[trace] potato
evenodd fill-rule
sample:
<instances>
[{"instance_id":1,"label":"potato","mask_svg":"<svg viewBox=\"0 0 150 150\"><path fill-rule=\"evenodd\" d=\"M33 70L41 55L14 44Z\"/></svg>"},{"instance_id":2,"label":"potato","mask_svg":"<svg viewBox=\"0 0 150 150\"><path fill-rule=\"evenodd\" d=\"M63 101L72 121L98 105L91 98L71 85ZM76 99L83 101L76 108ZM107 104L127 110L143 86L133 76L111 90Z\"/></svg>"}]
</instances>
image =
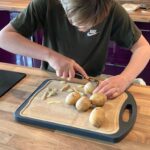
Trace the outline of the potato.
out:
<instances>
[{"instance_id":1,"label":"potato","mask_svg":"<svg viewBox=\"0 0 150 150\"><path fill-rule=\"evenodd\" d=\"M85 84L84 89L85 94L92 94L92 93L94 90L96 86L91 82L89 82Z\"/></svg>"},{"instance_id":2,"label":"potato","mask_svg":"<svg viewBox=\"0 0 150 150\"><path fill-rule=\"evenodd\" d=\"M86 111L92 106L90 101L88 97L84 96L82 96L76 103L76 109L79 111Z\"/></svg>"},{"instance_id":3,"label":"potato","mask_svg":"<svg viewBox=\"0 0 150 150\"><path fill-rule=\"evenodd\" d=\"M75 105L78 99L81 97L79 93L77 92L73 92L69 94L68 94L65 100L65 103L69 105Z\"/></svg>"},{"instance_id":4,"label":"potato","mask_svg":"<svg viewBox=\"0 0 150 150\"><path fill-rule=\"evenodd\" d=\"M90 96L91 103L96 106L103 106L107 100L107 96L102 93L94 93L94 94Z\"/></svg>"},{"instance_id":5,"label":"potato","mask_svg":"<svg viewBox=\"0 0 150 150\"><path fill-rule=\"evenodd\" d=\"M105 117L105 113L103 108L101 107L97 107L93 109L91 113L89 118L89 122L94 126L98 128L103 124Z\"/></svg>"}]
</instances>

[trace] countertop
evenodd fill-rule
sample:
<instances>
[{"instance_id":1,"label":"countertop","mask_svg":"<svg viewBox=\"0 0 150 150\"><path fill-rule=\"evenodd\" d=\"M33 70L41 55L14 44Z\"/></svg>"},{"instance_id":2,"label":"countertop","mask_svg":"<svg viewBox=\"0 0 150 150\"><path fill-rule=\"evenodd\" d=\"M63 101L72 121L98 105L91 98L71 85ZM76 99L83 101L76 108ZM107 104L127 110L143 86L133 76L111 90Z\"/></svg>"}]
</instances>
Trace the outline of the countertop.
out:
<instances>
[{"instance_id":1,"label":"countertop","mask_svg":"<svg viewBox=\"0 0 150 150\"><path fill-rule=\"evenodd\" d=\"M0 0L0 10L13 11L20 11L27 7L27 6L31 0Z\"/></svg>"},{"instance_id":2,"label":"countertop","mask_svg":"<svg viewBox=\"0 0 150 150\"><path fill-rule=\"evenodd\" d=\"M31 68L20 66L4 63L0 63L0 69L22 72L28 75L3 96L0 99L0 150L29 150L33 149L38 150L85 150L83 149L90 150L97 150L108 149L112 150L117 149L122 149L126 150L130 149L143 150L148 150L150 147L150 86L139 86L135 85L130 87L129 90L133 95L136 101L138 110L136 123L131 131L121 142L114 144L98 140L90 139L84 138L86 137L81 137L74 135L37 127L28 125L21 124L15 121L13 115L15 111L19 106L45 79L50 78L55 78L55 74L49 72L43 71L37 68Z\"/></svg>"},{"instance_id":3,"label":"countertop","mask_svg":"<svg viewBox=\"0 0 150 150\"><path fill-rule=\"evenodd\" d=\"M132 19L133 21L140 22L150 23L150 10L139 9L133 12L130 12L129 15Z\"/></svg>"},{"instance_id":4,"label":"countertop","mask_svg":"<svg viewBox=\"0 0 150 150\"><path fill-rule=\"evenodd\" d=\"M31 0L0 0L0 10L15 11L20 11L26 7ZM134 12L130 13L129 12L130 17L135 21L140 22L150 22L150 10L145 11L145 10L140 9Z\"/></svg>"}]
</instances>

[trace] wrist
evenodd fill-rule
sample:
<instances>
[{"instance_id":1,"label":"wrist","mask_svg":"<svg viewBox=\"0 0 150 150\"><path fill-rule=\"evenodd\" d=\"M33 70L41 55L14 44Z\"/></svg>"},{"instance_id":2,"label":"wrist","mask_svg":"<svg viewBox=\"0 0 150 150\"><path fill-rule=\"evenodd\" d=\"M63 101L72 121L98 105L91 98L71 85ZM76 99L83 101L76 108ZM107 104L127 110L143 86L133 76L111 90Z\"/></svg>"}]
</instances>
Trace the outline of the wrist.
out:
<instances>
[{"instance_id":1,"label":"wrist","mask_svg":"<svg viewBox=\"0 0 150 150\"><path fill-rule=\"evenodd\" d=\"M131 84L135 78L129 75L122 73L121 72L120 77L129 84Z\"/></svg>"},{"instance_id":2,"label":"wrist","mask_svg":"<svg viewBox=\"0 0 150 150\"><path fill-rule=\"evenodd\" d=\"M55 58L54 54L55 56L55 52L52 50L47 48L47 50L44 57L44 61L48 62L52 59L53 59L54 56Z\"/></svg>"}]
</instances>

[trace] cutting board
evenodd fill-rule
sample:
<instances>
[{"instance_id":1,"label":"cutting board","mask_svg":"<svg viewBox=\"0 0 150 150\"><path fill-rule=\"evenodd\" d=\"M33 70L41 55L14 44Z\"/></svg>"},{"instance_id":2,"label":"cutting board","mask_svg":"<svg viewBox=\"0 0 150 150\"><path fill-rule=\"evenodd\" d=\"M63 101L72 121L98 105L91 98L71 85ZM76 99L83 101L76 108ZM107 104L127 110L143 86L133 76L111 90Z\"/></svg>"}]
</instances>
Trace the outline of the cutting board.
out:
<instances>
[{"instance_id":1,"label":"cutting board","mask_svg":"<svg viewBox=\"0 0 150 150\"><path fill-rule=\"evenodd\" d=\"M10 89L15 85L22 79L27 75L24 73L17 72L4 70L0 70L0 97L2 96Z\"/></svg>"},{"instance_id":2,"label":"cutting board","mask_svg":"<svg viewBox=\"0 0 150 150\"><path fill-rule=\"evenodd\" d=\"M64 86L64 82L57 80L52 80L50 79L43 82L24 102L16 111L14 114L14 116L17 121L38 126L67 132L84 136L91 138L103 140L111 142L117 142L124 138L127 134L132 128L135 122L137 110L135 101L133 97L130 93L126 92L116 98L112 100L108 100L103 107L105 112L105 120L101 127L97 128L93 126L89 122L89 116L92 108L86 112L78 112L75 107L65 104L65 98L68 94L68 91L61 91L60 89ZM55 88L58 90L57 95L44 99L43 98L44 93L51 88ZM83 88L81 88L82 84L78 83L68 82L69 85L77 90L82 91ZM129 119L126 121L123 120L123 115L126 109L130 111Z\"/></svg>"}]
</instances>

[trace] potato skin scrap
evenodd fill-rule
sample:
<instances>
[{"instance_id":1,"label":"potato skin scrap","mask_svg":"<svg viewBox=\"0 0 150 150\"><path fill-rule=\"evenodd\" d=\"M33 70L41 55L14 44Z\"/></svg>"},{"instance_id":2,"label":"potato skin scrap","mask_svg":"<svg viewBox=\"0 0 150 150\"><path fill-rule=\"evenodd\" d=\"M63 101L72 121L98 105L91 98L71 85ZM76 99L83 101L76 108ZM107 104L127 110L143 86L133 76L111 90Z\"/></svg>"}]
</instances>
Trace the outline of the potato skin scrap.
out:
<instances>
[{"instance_id":1,"label":"potato skin scrap","mask_svg":"<svg viewBox=\"0 0 150 150\"><path fill-rule=\"evenodd\" d=\"M70 87L70 85L69 84L65 84L60 90L61 91L67 91Z\"/></svg>"},{"instance_id":2,"label":"potato skin scrap","mask_svg":"<svg viewBox=\"0 0 150 150\"><path fill-rule=\"evenodd\" d=\"M53 100L54 101L48 101L47 104L56 104L61 103L61 101L57 101Z\"/></svg>"},{"instance_id":3,"label":"potato skin scrap","mask_svg":"<svg viewBox=\"0 0 150 150\"><path fill-rule=\"evenodd\" d=\"M61 84L66 84L66 81L60 81Z\"/></svg>"},{"instance_id":4,"label":"potato skin scrap","mask_svg":"<svg viewBox=\"0 0 150 150\"><path fill-rule=\"evenodd\" d=\"M57 89L52 89L48 92L47 97L49 97L57 95Z\"/></svg>"},{"instance_id":5,"label":"potato skin scrap","mask_svg":"<svg viewBox=\"0 0 150 150\"><path fill-rule=\"evenodd\" d=\"M69 93L74 91L74 90L70 88L70 89L67 90L68 93L69 91Z\"/></svg>"},{"instance_id":6,"label":"potato skin scrap","mask_svg":"<svg viewBox=\"0 0 150 150\"><path fill-rule=\"evenodd\" d=\"M84 85L78 85L79 88L84 88Z\"/></svg>"},{"instance_id":7,"label":"potato skin scrap","mask_svg":"<svg viewBox=\"0 0 150 150\"><path fill-rule=\"evenodd\" d=\"M45 100L47 98L47 94L49 93L46 92L42 95L41 100Z\"/></svg>"}]
</instances>

